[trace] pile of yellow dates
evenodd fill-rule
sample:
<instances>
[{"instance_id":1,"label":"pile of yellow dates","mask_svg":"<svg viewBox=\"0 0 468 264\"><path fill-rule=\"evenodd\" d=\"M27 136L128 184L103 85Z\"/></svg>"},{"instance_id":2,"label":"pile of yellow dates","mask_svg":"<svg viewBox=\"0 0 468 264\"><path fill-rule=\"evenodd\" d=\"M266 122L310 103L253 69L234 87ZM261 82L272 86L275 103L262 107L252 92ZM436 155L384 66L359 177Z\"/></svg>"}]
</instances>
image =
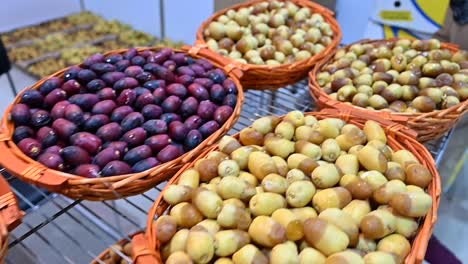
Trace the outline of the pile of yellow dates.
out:
<instances>
[{"instance_id":1,"label":"pile of yellow dates","mask_svg":"<svg viewBox=\"0 0 468 264\"><path fill-rule=\"evenodd\" d=\"M210 153L181 174L176 184L169 185L162 194L164 201L171 205L167 213L156 220L156 235L161 245L160 250L165 263L262 264L267 263L402 263L411 250L410 240L418 230L418 218L425 216L432 205L432 197L424 191L433 178L430 171L418 161L412 153L406 150L393 151L388 145L385 132L377 122L367 121L362 130L357 126L335 118L318 120L313 116L294 111L281 118L272 116L263 117L241 131L238 138L227 136L221 139L218 150Z\"/></svg>"}]
</instances>

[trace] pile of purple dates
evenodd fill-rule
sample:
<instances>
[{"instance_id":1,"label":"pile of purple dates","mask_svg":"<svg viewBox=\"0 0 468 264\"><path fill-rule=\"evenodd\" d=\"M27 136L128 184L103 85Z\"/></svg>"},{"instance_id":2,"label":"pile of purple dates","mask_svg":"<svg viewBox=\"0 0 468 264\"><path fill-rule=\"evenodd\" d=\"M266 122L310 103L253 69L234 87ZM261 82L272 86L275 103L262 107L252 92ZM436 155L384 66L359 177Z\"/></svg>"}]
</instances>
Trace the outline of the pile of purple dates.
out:
<instances>
[{"instance_id":1,"label":"pile of purple dates","mask_svg":"<svg viewBox=\"0 0 468 264\"><path fill-rule=\"evenodd\" d=\"M185 53L175 52L168 47L157 51L129 49L123 54L113 54L106 56L97 53L86 59L81 66L73 66L65 71L62 77L52 77L43 82L37 90L29 89L22 94L18 103L14 105L9 116L15 125L13 140L25 154L52 169L92 178L142 172L163 163L174 159L195 148L205 139L215 132L230 118L236 105L238 93L236 83L221 70L205 59L194 58Z\"/></svg>"}]
</instances>

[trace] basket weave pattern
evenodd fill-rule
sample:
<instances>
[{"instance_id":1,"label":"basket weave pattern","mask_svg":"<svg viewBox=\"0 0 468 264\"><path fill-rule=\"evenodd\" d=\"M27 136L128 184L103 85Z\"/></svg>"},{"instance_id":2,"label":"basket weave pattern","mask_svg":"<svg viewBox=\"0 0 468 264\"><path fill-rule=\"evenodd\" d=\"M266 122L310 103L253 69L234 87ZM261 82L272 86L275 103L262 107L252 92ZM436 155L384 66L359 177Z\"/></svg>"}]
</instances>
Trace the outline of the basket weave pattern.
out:
<instances>
[{"instance_id":1,"label":"basket weave pattern","mask_svg":"<svg viewBox=\"0 0 468 264\"><path fill-rule=\"evenodd\" d=\"M214 60L223 65L228 65L232 69L236 68L244 72L241 81L242 85L247 88L258 89L274 89L291 84L303 79L316 63L335 50L341 41L342 37L341 29L338 23L333 16L333 12L322 6L307 0L288 0L302 7L307 7L314 13L319 13L323 16L325 21L330 24L331 28L335 33L331 44L327 46L325 50L307 59L288 64L274 65L264 65L244 64L227 57L221 55L213 51L209 50L206 44L203 33L210 23L214 21L220 16L224 14L231 9L235 10L262 2L264 0L253 0L226 8L219 11L203 22L197 32L196 37L197 38L195 48L189 51L190 54L196 54L201 50L208 50L207 52L211 53Z\"/></svg>"},{"instance_id":2,"label":"basket weave pattern","mask_svg":"<svg viewBox=\"0 0 468 264\"><path fill-rule=\"evenodd\" d=\"M332 109L327 109L320 112L314 112L306 113L306 115L314 115L317 119L332 118L338 118L362 128L367 120L374 120L380 123L387 135L388 140L387 144L394 150L406 149L413 153L421 163L429 169L433 177L427 191L433 199L433 203L431 208L421 223L418 233L413 240L411 250L404 263L421 263L424 258L428 242L432 234L434 226L437 220L437 212L440 201L441 188L440 177L436 169L435 163L431 155L426 148L415 139L415 132L402 125L378 118L374 115L364 114L348 111L339 111ZM161 245L156 236L156 232L155 219L164 214L169 209L169 204L164 201L161 194L152 206L148 216L146 234L141 234L134 237L133 241L134 261L139 264L162 263L161 258L160 249ZM193 162L184 166L168 183L165 188L171 184L176 184L182 172L194 166L196 161L205 157L211 152L217 150L219 146L215 145L207 149ZM239 134L234 135L237 139Z\"/></svg>"},{"instance_id":3,"label":"basket weave pattern","mask_svg":"<svg viewBox=\"0 0 468 264\"><path fill-rule=\"evenodd\" d=\"M0 263L4 263L4 259L6 255L8 247L8 236L10 231L20 224L23 214L20 210L17 204L17 201L14 195L11 191L9 186L6 180L0 175Z\"/></svg>"},{"instance_id":4,"label":"basket weave pattern","mask_svg":"<svg viewBox=\"0 0 468 264\"><path fill-rule=\"evenodd\" d=\"M22 92L17 96L13 104L9 106L4 115L0 128L0 151L2 154L2 159L0 159L0 165L17 177L26 182L49 190L49 191L61 193L73 199L102 200L116 199L141 193L168 179L176 173L183 165L191 160L199 154L204 148L213 144L233 126L239 117L244 99L243 90L238 80L238 77L234 71L228 74L233 80L238 88L237 102L233 113L220 129L211 135L195 148L174 160L159 165L143 172L116 176L97 178L87 178L55 170L50 169L25 155L16 145L12 139L14 128L13 122L9 121L9 114L14 104L19 102ZM128 49L121 49L108 52L104 54L105 56L113 54L124 54ZM44 78L28 89L38 89L48 78ZM55 73L49 77L62 77L68 68ZM146 50L158 51L162 48L138 48L139 53ZM212 60L209 56L194 55L194 57ZM213 63L217 67L224 69L220 64ZM184 52L180 50L173 50L176 52Z\"/></svg>"},{"instance_id":5,"label":"basket weave pattern","mask_svg":"<svg viewBox=\"0 0 468 264\"><path fill-rule=\"evenodd\" d=\"M104 262L107 257L113 251L112 246L108 248L107 248L92 261L91 262L90 264L98 264ZM115 243L115 245L118 245L123 247L126 244L130 242L132 242L125 238L122 239ZM129 236L130 238L138 234L140 234L140 231ZM123 254L124 254L124 252L120 252Z\"/></svg>"},{"instance_id":6,"label":"basket weave pattern","mask_svg":"<svg viewBox=\"0 0 468 264\"><path fill-rule=\"evenodd\" d=\"M355 111L362 113L372 113L377 115L381 118L405 125L414 130L418 133L417 139L421 142L425 142L430 140L439 138L451 129L456 123L468 110L468 99L456 105L446 109L433 111L426 113L404 113L388 112L375 110L371 110L348 104L332 99L320 86L317 81L316 77L320 70L332 60L335 53L333 52L315 66L313 70L309 74L309 87L311 95L317 102L319 108L331 108ZM399 38L384 40L371 40L359 41L358 43L380 44L396 42ZM458 49L455 45L448 43L442 43L441 47L456 53ZM344 48L348 49L352 44Z\"/></svg>"}]
</instances>

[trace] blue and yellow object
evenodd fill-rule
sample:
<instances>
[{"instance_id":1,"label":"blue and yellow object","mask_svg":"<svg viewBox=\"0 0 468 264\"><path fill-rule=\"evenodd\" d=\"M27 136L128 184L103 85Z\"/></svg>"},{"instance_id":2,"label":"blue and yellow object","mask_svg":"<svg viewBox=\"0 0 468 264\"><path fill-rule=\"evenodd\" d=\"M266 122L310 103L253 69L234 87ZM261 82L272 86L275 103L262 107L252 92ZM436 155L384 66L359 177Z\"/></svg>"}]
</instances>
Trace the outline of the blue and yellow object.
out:
<instances>
[{"instance_id":1,"label":"blue and yellow object","mask_svg":"<svg viewBox=\"0 0 468 264\"><path fill-rule=\"evenodd\" d=\"M414 32L429 34L436 32L444 23L446 11L449 6L449 0L397 0L393 1L385 0L376 0L376 8L373 13L372 20L380 24L385 25L385 36L391 36L395 37L404 35L410 37L417 37Z\"/></svg>"}]
</instances>

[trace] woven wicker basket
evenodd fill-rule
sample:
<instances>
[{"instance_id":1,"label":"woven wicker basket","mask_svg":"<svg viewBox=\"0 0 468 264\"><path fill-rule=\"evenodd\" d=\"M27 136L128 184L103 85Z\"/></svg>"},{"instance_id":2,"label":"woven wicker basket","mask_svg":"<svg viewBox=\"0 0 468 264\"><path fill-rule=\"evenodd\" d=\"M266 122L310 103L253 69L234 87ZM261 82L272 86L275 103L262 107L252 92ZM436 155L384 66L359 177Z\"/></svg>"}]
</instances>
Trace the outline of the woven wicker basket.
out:
<instances>
[{"instance_id":1,"label":"woven wicker basket","mask_svg":"<svg viewBox=\"0 0 468 264\"><path fill-rule=\"evenodd\" d=\"M111 252L116 252L111 248L112 246L108 248L107 248L89 264L98 264L103 262L106 263L105 261L111 254ZM132 242L125 238L120 240L114 245L118 245L122 247L126 244L130 242ZM140 231L129 236L131 238L138 234L142 233ZM131 256L127 256L130 258L131 260ZM121 251L120 248L119 251Z\"/></svg>"},{"instance_id":2,"label":"woven wicker basket","mask_svg":"<svg viewBox=\"0 0 468 264\"><path fill-rule=\"evenodd\" d=\"M4 259L6 255L8 247L8 239L9 231L13 230L17 226L21 223L21 219L24 213L18 208L17 201L8 184L6 180L0 175L0 263L4 263Z\"/></svg>"},{"instance_id":3,"label":"woven wicker basket","mask_svg":"<svg viewBox=\"0 0 468 264\"><path fill-rule=\"evenodd\" d=\"M195 148L176 159L173 160L139 173L99 178L87 178L50 169L28 157L16 146L12 139L14 128L13 122L9 121L9 114L12 108L13 104L9 106L4 115L0 129L0 151L2 154L2 159L0 159L0 165L17 177L24 181L44 188L52 192L57 192L75 199L98 200L103 200L116 199L141 193L168 179L173 176L182 165L188 162L199 154L204 148L213 144L233 126L240 114L242 105L244 100L243 90L234 71L228 74L234 81L238 88L237 103L233 113L223 126L211 135ZM47 78L46 77L27 89L38 89ZM122 54L128 49L121 49L108 52L104 55L116 54L118 53ZM63 69L49 77L61 77L67 69ZM162 48L139 48L138 51L151 50L156 51ZM22 92L16 98L14 104L20 100ZM210 60L210 56L204 56L203 58ZM217 67L224 68L215 63L214 63ZM202 58L201 56L193 56L197 58ZM176 49L175 52L183 52Z\"/></svg>"},{"instance_id":4,"label":"woven wicker basket","mask_svg":"<svg viewBox=\"0 0 468 264\"><path fill-rule=\"evenodd\" d=\"M223 65L228 65L230 69L239 69L245 73L240 80L244 87L251 89L274 89L282 87L286 85L294 83L305 78L314 65L327 55L335 50L341 41L342 33L339 25L333 17L334 13L328 9L311 1L305 0L288 0L302 7L307 7L314 13L320 13L335 33L331 44L327 46L325 50L307 59L289 64L283 64L275 66L271 65L263 65L243 64L210 50L209 51L212 55L212 59ZM196 54L201 50L208 48L204 38L203 33L210 23L231 9L238 9L262 2L264 0L253 0L226 8L219 11L203 22L197 32L197 38L195 47L188 52L191 54Z\"/></svg>"},{"instance_id":5,"label":"woven wicker basket","mask_svg":"<svg viewBox=\"0 0 468 264\"><path fill-rule=\"evenodd\" d=\"M417 137L418 141L423 142L438 138L443 135L453 127L456 123L468 110L468 99L459 104L443 110L439 110L426 113L400 113L371 110L348 104L332 99L320 86L317 81L316 76L322 67L333 59L334 52L318 63L309 74L309 86L311 94L317 102L320 108L333 108L357 111L361 113L371 113L376 114L381 118L405 125L419 133ZM392 43L397 41L397 38L386 40L363 40L356 43L366 43L375 44ZM458 47L449 43L442 43L442 48L448 49L453 52L457 51ZM344 48L348 49L352 44Z\"/></svg>"},{"instance_id":6,"label":"woven wicker basket","mask_svg":"<svg viewBox=\"0 0 468 264\"><path fill-rule=\"evenodd\" d=\"M423 220L418 233L412 243L411 250L404 263L421 263L424 258L426 251L428 242L432 234L433 229L437 219L437 212L440 201L441 188L440 177L436 169L435 163L429 151L421 144L415 140L415 132L399 124L378 118L374 115L355 113L348 111L339 111L332 109L327 109L320 112L311 112L305 114L314 116L318 119L331 118L331 117L338 118L362 128L367 120L374 120L380 123L387 135L388 140L387 144L394 150L406 149L413 153L421 163L429 169L433 177L432 181L427 189L433 200L433 205ZM146 235L141 234L134 237L133 242L134 261L139 264L161 263L160 244L156 235L155 219L160 216L166 213L169 206L162 198L162 193L155 202L149 212L147 223ZM193 162L184 166L168 183L166 187L177 182L182 172L194 166L196 161L205 157L211 152L217 150L218 146L216 145L207 149ZM237 133L234 137L238 137Z\"/></svg>"}]
</instances>

